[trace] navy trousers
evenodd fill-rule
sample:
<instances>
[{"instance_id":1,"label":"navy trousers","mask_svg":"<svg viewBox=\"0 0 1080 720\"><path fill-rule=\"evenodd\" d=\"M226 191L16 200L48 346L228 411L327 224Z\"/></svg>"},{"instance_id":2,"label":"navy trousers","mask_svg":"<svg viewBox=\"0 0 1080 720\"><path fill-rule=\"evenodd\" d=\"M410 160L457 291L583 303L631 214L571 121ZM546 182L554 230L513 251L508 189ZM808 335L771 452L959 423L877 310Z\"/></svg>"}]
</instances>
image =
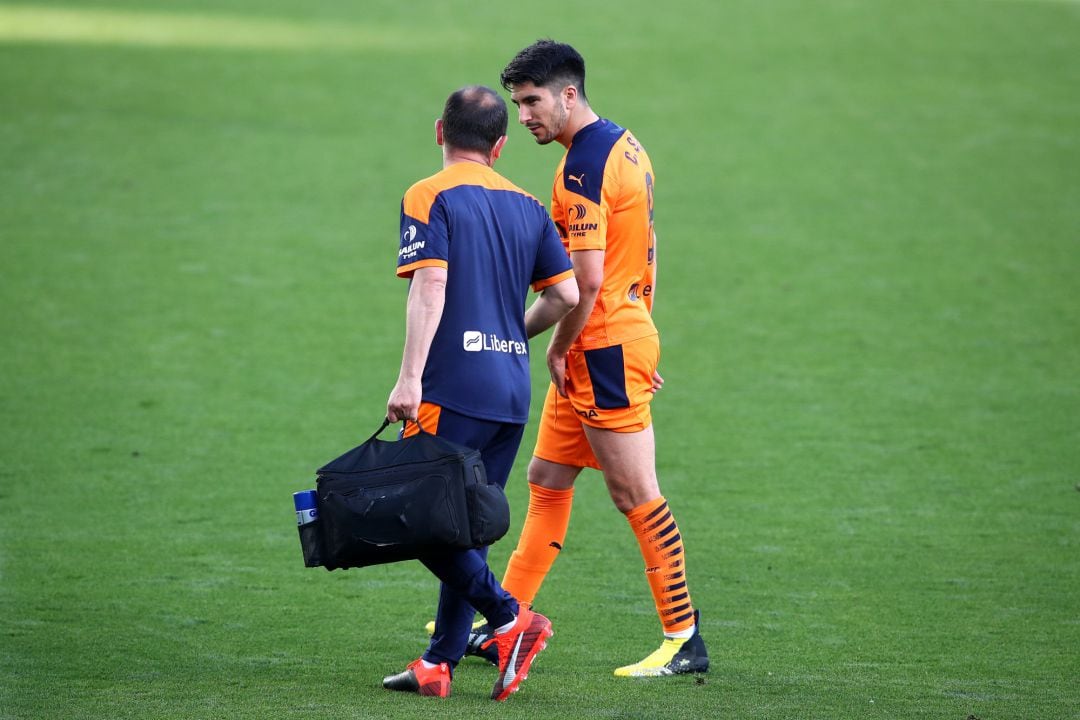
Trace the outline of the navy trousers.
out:
<instances>
[{"instance_id":1,"label":"navy trousers","mask_svg":"<svg viewBox=\"0 0 1080 720\"><path fill-rule=\"evenodd\" d=\"M434 634L422 658L433 663L447 662L453 668L464 655L475 612L484 616L494 628L513 620L518 611L518 602L500 586L487 564L487 547L478 549L437 551L419 559L441 582ZM489 483L505 486L523 435L524 425L477 419L423 402L419 415L424 430L480 451Z\"/></svg>"}]
</instances>

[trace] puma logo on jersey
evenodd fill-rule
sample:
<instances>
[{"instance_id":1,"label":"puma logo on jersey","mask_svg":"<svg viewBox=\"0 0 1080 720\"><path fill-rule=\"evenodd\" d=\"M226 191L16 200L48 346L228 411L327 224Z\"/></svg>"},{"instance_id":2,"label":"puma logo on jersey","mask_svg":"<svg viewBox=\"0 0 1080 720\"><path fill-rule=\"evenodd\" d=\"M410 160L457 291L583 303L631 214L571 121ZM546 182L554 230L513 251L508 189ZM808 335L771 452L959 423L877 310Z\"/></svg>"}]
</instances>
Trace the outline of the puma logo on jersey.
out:
<instances>
[{"instance_id":1,"label":"puma logo on jersey","mask_svg":"<svg viewBox=\"0 0 1080 720\"><path fill-rule=\"evenodd\" d=\"M583 187L583 180L585 176L585 173L581 173L578 177L571 174L567 173L567 179L575 181L579 186L579 187Z\"/></svg>"}]
</instances>

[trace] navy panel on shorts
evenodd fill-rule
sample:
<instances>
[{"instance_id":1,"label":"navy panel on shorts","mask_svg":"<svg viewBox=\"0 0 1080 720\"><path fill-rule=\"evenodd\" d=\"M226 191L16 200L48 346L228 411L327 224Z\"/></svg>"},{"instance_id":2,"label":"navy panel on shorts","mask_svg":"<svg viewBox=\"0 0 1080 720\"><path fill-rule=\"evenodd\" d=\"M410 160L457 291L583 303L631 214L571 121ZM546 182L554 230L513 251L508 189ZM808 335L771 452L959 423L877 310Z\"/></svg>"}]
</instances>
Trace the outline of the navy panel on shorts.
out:
<instances>
[{"instance_id":1,"label":"navy panel on shorts","mask_svg":"<svg viewBox=\"0 0 1080 720\"><path fill-rule=\"evenodd\" d=\"M584 354L594 395L595 405L598 409L617 409L629 407L630 403L626 390L625 371L622 345L615 345L604 348L585 350Z\"/></svg>"}]
</instances>

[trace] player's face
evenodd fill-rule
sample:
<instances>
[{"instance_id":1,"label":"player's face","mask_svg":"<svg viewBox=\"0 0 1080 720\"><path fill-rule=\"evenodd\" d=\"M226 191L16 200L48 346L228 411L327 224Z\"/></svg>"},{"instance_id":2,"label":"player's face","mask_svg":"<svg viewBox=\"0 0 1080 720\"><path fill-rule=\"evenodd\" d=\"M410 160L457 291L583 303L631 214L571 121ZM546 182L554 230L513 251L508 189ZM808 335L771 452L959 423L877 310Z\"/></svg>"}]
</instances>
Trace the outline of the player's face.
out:
<instances>
[{"instance_id":1,"label":"player's face","mask_svg":"<svg viewBox=\"0 0 1080 720\"><path fill-rule=\"evenodd\" d=\"M518 108L518 119L533 135L538 144L547 144L559 138L566 127L569 114L564 95L560 93L553 93L550 89L527 82L512 86L511 99Z\"/></svg>"}]
</instances>

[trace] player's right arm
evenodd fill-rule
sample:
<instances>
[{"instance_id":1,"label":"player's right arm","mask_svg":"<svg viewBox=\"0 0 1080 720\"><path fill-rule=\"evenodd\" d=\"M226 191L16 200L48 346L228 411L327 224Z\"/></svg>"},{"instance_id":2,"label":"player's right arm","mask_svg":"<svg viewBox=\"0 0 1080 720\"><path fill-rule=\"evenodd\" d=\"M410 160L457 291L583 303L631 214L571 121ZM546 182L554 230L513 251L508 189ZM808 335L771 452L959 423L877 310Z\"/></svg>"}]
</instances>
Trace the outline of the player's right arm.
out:
<instances>
[{"instance_id":1,"label":"player's right arm","mask_svg":"<svg viewBox=\"0 0 1080 720\"><path fill-rule=\"evenodd\" d=\"M565 379L566 356L571 346L585 326L593 310L596 300L603 285L605 250L575 250L570 253L579 296L577 305L557 324L547 351L547 362L552 380L561 396L566 396Z\"/></svg>"}]
</instances>

